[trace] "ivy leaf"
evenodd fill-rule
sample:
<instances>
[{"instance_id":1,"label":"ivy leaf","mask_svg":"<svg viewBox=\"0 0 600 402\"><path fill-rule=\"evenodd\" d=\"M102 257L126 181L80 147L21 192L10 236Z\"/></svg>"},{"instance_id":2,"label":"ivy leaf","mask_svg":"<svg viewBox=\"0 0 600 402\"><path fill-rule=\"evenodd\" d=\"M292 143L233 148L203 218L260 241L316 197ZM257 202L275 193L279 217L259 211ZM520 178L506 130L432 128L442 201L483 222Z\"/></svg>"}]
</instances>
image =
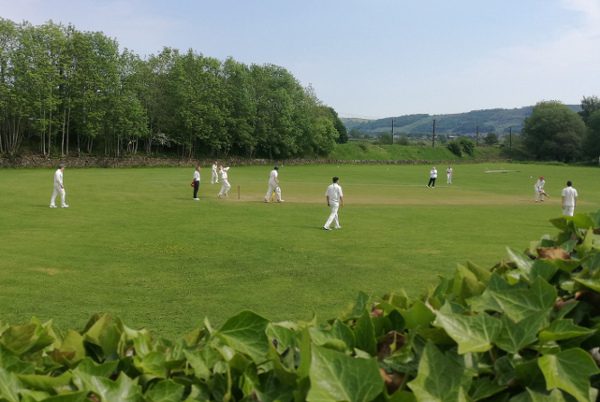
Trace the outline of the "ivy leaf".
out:
<instances>
[{"instance_id":1,"label":"ivy leaf","mask_svg":"<svg viewBox=\"0 0 600 402\"><path fill-rule=\"evenodd\" d=\"M356 347L371 354L372 355L376 354L377 348L377 342L375 336L375 332L374 328L369 312L365 309L363 313L357 321L354 329L354 333L356 340Z\"/></svg>"},{"instance_id":2,"label":"ivy leaf","mask_svg":"<svg viewBox=\"0 0 600 402\"><path fill-rule=\"evenodd\" d=\"M84 343L84 338L77 332L70 329L60 345L49 353L55 361L62 363L75 364L83 359L86 355Z\"/></svg>"},{"instance_id":3,"label":"ivy leaf","mask_svg":"<svg viewBox=\"0 0 600 402\"><path fill-rule=\"evenodd\" d=\"M16 376L12 373L5 370L4 368L0 367L0 400L4 399L9 402L19 402L20 400L18 392L20 388L20 383Z\"/></svg>"},{"instance_id":4,"label":"ivy leaf","mask_svg":"<svg viewBox=\"0 0 600 402\"><path fill-rule=\"evenodd\" d=\"M538 363L546 381L546 386L548 390L558 388L568 393L581 402L586 402L592 400L592 394L593 390L590 385L590 377L600 372L592 357L582 349L578 348L574 348L551 355L546 355L539 358Z\"/></svg>"},{"instance_id":5,"label":"ivy leaf","mask_svg":"<svg viewBox=\"0 0 600 402\"><path fill-rule=\"evenodd\" d=\"M485 284L482 283L472 271L461 265L458 264L453 281L453 294L461 301L471 297L480 295L485 289Z\"/></svg>"},{"instance_id":6,"label":"ivy leaf","mask_svg":"<svg viewBox=\"0 0 600 402\"><path fill-rule=\"evenodd\" d=\"M506 389L507 387L498 384L494 381L488 377L484 377L473 381L469 394L471 400L476 401L488 398Z\"/></svg>"},{"instance_id":7,"label":"ivy leaf","mask_svg":"<svg viewBox=\"0 0 600 402\"><path fill-rule=\"evenodd\" d=\"M444 329L448 334L458 345L458 353L462 354L470 352L485 352L492 348L492 344L502 329L502 324L499 320L484 313L471 316L452 313L450 305L447 302L436 314L436 318L433 325Z\"/></svg>"},{"instance_id":8,"label":"ivy leaf","mask_svg":"<svg viewBox=\"0 0 600 402\"><path fill-rule=\"evenodd\" d=\"M560 390L556 389L548 394L537 392L527 388L525 392L517 395L509 400L512 402L567 402Z\"/></svg>"},{"instance_id":9,"label":"ivy leaf","mask_svg":"<svg viewBox=\"0 0 600 402\"><path fill-rule=\"evenodd\" d=\"M418 401L439 402L467 402L467 389L470 384L470 379L465 372L464 366L457 356L454 358L442 353L433 343L428 342L424 350L419 364L418 375L414 380L408 383L409 388L413 391Z\"/></svg>"},{"instance_id":10,"label":"ivy leaf","mask_svg":"<svg viewBox=\"0 0 600 402\"><path fill-rule=\"evenodd\" d=\"M17 355L21 355L30 352L34 352L42 349L47 346L51 345L55 340L48 332L48 330L38 323L33 322L23 325L10 326L7 330L3 332L0 338L0 345L3 345L7 349Z\"/></svg>"},{"instance_id":11,"label":"ivy leaf","mask_svg":"<svg viewBox=\"0 0 600 402\"><path fill-rule=\"evenodd\" d=\"M57 388L63 387L67 386L70 382L72 378L72 374L70 372L66 372L58 376L41 375L33 374L24 374L18 375L19 380L27 387L32 389L45 391L49 392L53 392Z\"/></svg>"},{"instance_id":12,"label":"ivy leaf","mask_svg":"<svg viewBox=\"0 0 600 402\"><path fill-rule=\"evenodd\" d=\"M536 342L537 340L537 334L539 330L545 322L545 316L535 315L533 316L524 318L524 319L516 323L511 320L506 316L502 316L501 320L503 327L495 342L498 347L510 353L516 354L525 347Z\"/></svg>"},{"instance_id":13,"label":"ivy leaf","mask_svg":"<svg viewBox=\"0 0 600 402\"><path fill-rule=\"evenodd\" d=\"M167 375L166 359L164 353L153 351L142 357L135 356L134 360L134 364L137 369L143 374L150 377L155 378L157 377L161 378L165 378Z\"/></svg>"},{"instance_id":14,"label":"ivy leaf","mask_svg":"<svg viewBox=\"0 0 600 402\"><path fill-rule=\"evenodd\" d=\"M571 218L572 221L578 229L587 229L595 226L594 220L587 214L575 214L575 216Z\"/></svg>"},{"instance_id":15,"label":"ivy leaf","mask_svg":"<svg viewBox=\"0 0 600 402\"><path fill-rule=\"evenodd\" d=\"M518 322L527 317L535 315L542 315L546 316L551 310L557 295L555 288L541 278L536 278L529 288L517 285L510 285L497 275L493 275L489 284L488 289L480 296L469 299L472 309L478 312L489 310L504 313L514 322Z\"/></svg>"},{"instance_id":16,"label":"ivy leaf","mask_svg":"<svg viewBox=\"0 0 600 402\"><path fill-rule=\"evenodd\" d=\"M81 391L75 392L64 393L54 396L49 397L43 400L43 402L89 402L88 395L88 391Z\"/></svg>"},{"instance_id":17,"label":"ivy leaf","mask_svg":"<svg viewBox=\"0 0 600 402\"><path fill-rule=\"evenodd\" d=\"M178 402L182 400L182 397L185 390L185 385L178 384L171 380L161 380L160 382L154 383L148 391L144 394L146 402Z\"/></svg>"},{"instance_id":18,"label":"ivy leaf","mask_svg":"<svg viewBox=\"0 0 600 402\"><path fill-rule=\"evenodd\" d=\"M313 342L318 345L337 349L341 351L352 350L356 342L353 330L341 321L336 319L330 327L315 328L315 327L308 328Z\"/></svg>"},{"instance_id":19,"label":"ivy leaf","mask_svg":"<svg viewBox=\"0 0 600 402\"><path fill-rule=\"evenodd\" d=\"M515 251L508 247L507 250L510 260L514 262L519 270L528 278L534 261L526 255L520 252Z\"/></svg>"},{"instance_id":20,"label":"ivy leaf","mask_svg":"<svg viewBox=\"0 0 600 402\"><path fill-rule=\"evenodd\" d=\"M562 319L553 321L549 327L541 331L539 335L540 342L545 342L569 339L581 336L591 335L596 332L594 329L582 327L577 325L570 319Z\"/></svg>"},{"instance_id":21,"label":"ivy leaf","mask_svg":"<svg viewBox=\"0 0 600 402\"><path fill-rule=\"evenodd\" d=\"M421 301L415 301L413 305L408 309L399 311L405 321L406 328L410 329L414 329L421 326L424 327L428 327L435 318L435 314Z\"/></svg>"},{"instance_id":22,"label":"ivy leaf","mask_svg":"<svg viewBox=\"0 0 600 402\"><path fill-rule=\"evenodd\" d=\"M379 367L375 359L364 359L350 357L343 353L322 347L313 345L310 372L310 380L311 386L307 397L308 401L318 402L333 401L347 401L352 402L371 401L384 391L384 383L379 371Z\"/></svg>"},{"instance_id":23,"label":"ivy leaf","mask_svg":"<svg viewBox=\"0 0 600 402\"><path fill-rule=\"evenodd\" d=\"M266 333L266 329L269 322L268 320L251 311L243 311L225 322L216 335L228 345L234 349L249 356L253 360L258 363L264 361L268 350L268 339Z\"/></svg>"},{"instance_id":24,"label":"ivy leaf","mask_svg":"<svg viewBox=\"0 0 600 402\"><path fill-rule=\"evenodd\" d=\"M121 373L115 382L107 378L97 378L97 381L93 381L94 386L91 390L99 395L102 401L138 402L142 400L141 388L137 383L138 379L132 380L122 372Z\"/></svg>"},{"instance_id":25,"label":"ivy leaf","mask_svg":"<svg viewBox=\"0 0 600 402\"><path fill-rule=\"evenodd\" d=\"M82 375L104 377L108 377L112 375L118 367L119 361L114 360L112 361L107 361L101 364L97 364L89 358L84 358L79 364L73 371L72 370L74 378L81 374Z\"/></svg>"},{"instance_id":26,"label":"ivy leaf","mask_svg":"<svg viewBox=\"0 0 600 402\"><path fill-rule=\"evenodd\" d=\"M585 278L586 277L574 277L573 279L579 283L590 289L594 290L595 292L600 293L600 274L596 273L594 276Z\"/></svg>"},{"instance_id":27,"label":"ivy leaf","mask_svg":"<svg viewBox=\"0 0 600 402\"><path fill-rule=\"evenodd\" d=\"M108 357L113 355L117 356L118 345L121 334L111 316L107 314L93 316L88 323L86 332L84 334L84 340L100 347L104 356Z\"/></svg>"}]
</instances>

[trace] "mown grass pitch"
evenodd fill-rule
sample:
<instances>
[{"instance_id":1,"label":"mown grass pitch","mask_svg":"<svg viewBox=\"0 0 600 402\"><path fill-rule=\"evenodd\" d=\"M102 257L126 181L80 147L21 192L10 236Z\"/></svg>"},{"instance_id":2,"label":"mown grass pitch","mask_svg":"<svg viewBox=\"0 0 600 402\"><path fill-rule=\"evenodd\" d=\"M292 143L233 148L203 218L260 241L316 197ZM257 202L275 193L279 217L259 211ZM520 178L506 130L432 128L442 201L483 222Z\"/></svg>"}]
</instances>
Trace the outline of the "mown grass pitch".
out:
<instances>
[{"instance_id":1,"label":"mown grass pitch","mask_svg":"<svg viewBox=\"0 0 600 402\"><path fill-rule=\"evenodd\" d=\"M476 164L454 166L454 185L445 185L445 166L439 166L438 188L425 188L430 166L356 165L282 166L279 171L285 204L263 204L270 166L234 167L229 171L232 190L229 200L217 200L218 185L210 185L210 168L203 168L199 202L192 201L191 179L194 168L117 169L65 169L65 181L70 209L48 209L54 169L0 169L0 321L23 322L35 316L43 320L52 319L62 327L80 328L92 313L104 311L117 315L134 327L146 326L164 336L174 337L198 326L205 316L217 324L243 309L251 309L271 319L310 319L314 311L320 320L333 317L352 303L359 290L377 296L404 288L414 296L435 282L436 275L450 273L458 263L470 260L486 268L505 256L506 245L521 250L541 235L555 232L547 220L560 215L560 191L569 178L581 195L576 212L590 212L600 208L599 168L525 164ZM320 229L328 214L323 192L336 174L345 192L345 205L340 214L343 230L326 232ZM550 199L541 205L533 203L533 185L538 175L544 175ZM485 173L496 169L508 172Z\"/></svg>"}]
</instances>

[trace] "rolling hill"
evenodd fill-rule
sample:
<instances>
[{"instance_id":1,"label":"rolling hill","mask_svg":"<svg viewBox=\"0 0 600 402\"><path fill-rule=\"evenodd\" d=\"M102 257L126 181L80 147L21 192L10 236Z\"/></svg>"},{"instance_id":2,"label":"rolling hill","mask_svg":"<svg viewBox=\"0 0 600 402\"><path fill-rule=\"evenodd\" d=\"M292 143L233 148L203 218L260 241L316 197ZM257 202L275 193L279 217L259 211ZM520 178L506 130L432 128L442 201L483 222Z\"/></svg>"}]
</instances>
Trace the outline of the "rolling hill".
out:
<instances>
[{"instance_id":1,"label":"rolling hill","mask_svg":"<svg viewBox=\"0 0 600 402\"><path fill-rule=\"evenodd\" d=\"M353 118L340 118L349 131L355 130L363 134L375 136L382 133L390 133L392 129L392 118L394 122L394 133L399 134L403 133L411 135L426 134L431 133L433 119L436 119L436 133L451 135L474 135L478 129L481 134L486 134L491 132L501 135L508 132L512 128L513 134L521 131L524 121L532 112L533 106L511 109L489 109L469 111L465 113L432 115L422 114L404 115L373 120ZM576 111L580 110L580 105L566 105Z\"/></svg>"}]
</instances>

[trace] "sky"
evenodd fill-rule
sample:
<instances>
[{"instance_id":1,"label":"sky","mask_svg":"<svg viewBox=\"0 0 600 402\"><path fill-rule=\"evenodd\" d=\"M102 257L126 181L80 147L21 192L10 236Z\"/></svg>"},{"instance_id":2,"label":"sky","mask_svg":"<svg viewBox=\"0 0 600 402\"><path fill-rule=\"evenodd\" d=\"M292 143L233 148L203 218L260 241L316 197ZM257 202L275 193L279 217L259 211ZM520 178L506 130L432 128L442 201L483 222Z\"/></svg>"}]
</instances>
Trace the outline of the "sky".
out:
<instances>
[{"instance_id":1,"label":"sky","mask_svg":"<svg viewBox=\"0 0 600 402\"><path fill-rule=\"evenodd\" d=\"M191 49L200 54L224 60L228 57L247 64L275 64L286 68L305 86L312 86L319 100L335 109L341 117L379 118L419 113L436 114L457 113L490 108L514 108L531 105L544 100L558 100L567 104L579 104L583 96L600 96L600 0L223 0L0 0L0 17L17 22L27 21L37 26L51 20L55 23L71 24L81 31L100 31L117 40L121 49L128 48L143 57L159 53L163 47L172 47L184 51Z\"/></svg>"}]
</instances>

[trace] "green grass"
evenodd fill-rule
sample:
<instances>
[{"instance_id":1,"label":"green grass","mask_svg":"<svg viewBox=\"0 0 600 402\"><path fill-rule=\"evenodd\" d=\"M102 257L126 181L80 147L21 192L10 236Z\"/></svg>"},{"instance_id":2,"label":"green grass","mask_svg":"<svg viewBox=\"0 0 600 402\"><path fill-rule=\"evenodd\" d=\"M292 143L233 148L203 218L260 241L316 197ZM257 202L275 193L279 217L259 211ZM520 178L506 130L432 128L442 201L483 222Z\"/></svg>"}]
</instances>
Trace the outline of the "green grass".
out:
<instances>
[{"instance_id":1,"label":"green grass","mask_svg":"<svg viewBox=\"0 0 600 402\"><path fill-rule=\"evenodd\" d=\"M445 145L439 145L434 148L430 146L404 145L382 145L365 142L351 142L344 144L337 144L333 151L328 157L329 160L361 160L384 161L394 160L409 161L465 161L498 159L502 159L499 147L476 147L474 156L471 157L465 154L461 157L455 156Z\"/></svg>"},{"instance_id":2,"label":"green grass","mask_svg":"<svg viewBox=\"0 0 600 402\"><path fill-rule=\"evenodd\" d=\"M35 316L43 320L53 319L59 326L81 328L92 313L104 311L118 315L133 327L145 326L165 336L174 337L198 326L205 316L217 324L243 309L251 309L273 320L310 319L314 311L320 320L334 316L351 304L359 290L377 296L404 288L413 296L423 291L440 274L450 273L458 263L468 260L486 267L506 256L506 245L521 250L541 235L555 232L547 220L560 215L560 191L567 179L572 179L581 196L576 212L592 212L600 207L596 168L505 164L455 165L454 185L447 187L443 176L434 190L425 187L430 166L362 166L348 165L282 166L280 174L285 204L263 204L270 167L233 167L229 173L233 187L230 199L217 200L218 186L207 183L209 169L202 170L201 201L192 202L190 183L193 169L171 168L137 169L66 169L65 176L69 209L48 209L53 169L0 169L0 320L17 323ZM339 213L343 230L326 232L320 229L329 212L323 194L333 175L338 175L345 192L346 206ZM533 204L533 178L544 174L551 199L543 204ZM485 170L508 169L509 173L485 173ZM237 186L241 186L241 199L237 200Z\"/></svg>"}]
</instances>

